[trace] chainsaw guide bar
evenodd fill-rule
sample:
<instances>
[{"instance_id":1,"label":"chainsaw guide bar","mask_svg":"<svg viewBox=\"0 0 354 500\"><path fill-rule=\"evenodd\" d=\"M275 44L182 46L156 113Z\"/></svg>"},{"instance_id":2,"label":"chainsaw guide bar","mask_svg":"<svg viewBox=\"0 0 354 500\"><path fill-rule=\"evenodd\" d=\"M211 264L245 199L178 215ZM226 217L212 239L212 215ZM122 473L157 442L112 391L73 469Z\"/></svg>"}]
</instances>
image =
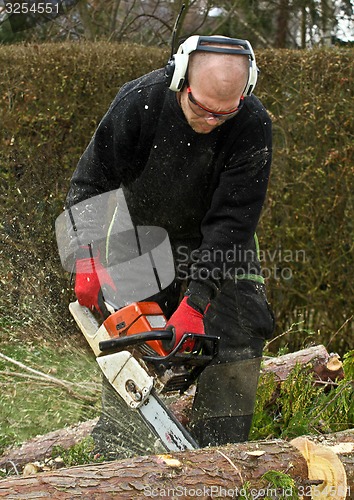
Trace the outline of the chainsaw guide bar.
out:
<instances>
[{"instance_id":1,"label":"chainsaw guide bar","mask_svg":"<svg viewBox=\"0 0 354 500\"><path fill-rule=\"evenodd\" d=\"M130 408L137 410L141 416L168 451L180 451L198 448L197 444L189 434L180 424L159 398L154 388L154 379L150 377L138 361L126 350L116 353L96 358L102 371L115 390L120 395Z\"/></svg>"}]
</instances>

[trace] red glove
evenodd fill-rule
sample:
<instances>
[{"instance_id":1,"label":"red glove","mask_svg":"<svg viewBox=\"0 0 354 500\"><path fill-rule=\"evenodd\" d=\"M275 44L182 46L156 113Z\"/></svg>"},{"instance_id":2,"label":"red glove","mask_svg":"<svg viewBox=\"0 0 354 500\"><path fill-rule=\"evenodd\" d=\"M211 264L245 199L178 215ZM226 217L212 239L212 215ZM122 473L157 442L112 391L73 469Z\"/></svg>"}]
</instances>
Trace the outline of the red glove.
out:
<instances>
[{"instance_id":1,"label":"red glove","mask_svg":"<svg viewBox=\"0 0 354 500\"><path fill-rule=\"evenodd\" d=\"M177 344L185 333L193 333L202 335L205 334L203 319L203 314L188 304L188 297L184 297L179 306L167 322L166 328L173 328L174 334L174 340L173 349ZM194 346L194 342L192 339L185 342L183 350L192 350Z\"/></svg>"},{"instance_id":2,"label":"red glove","mask_svg":"<svg viewBox=\"0 0 354 500\"><path fill-rule=\"evenodd\" d=\"M99 260L99 255L98 257L79 259L76 262L75 293L80 304L80 305L85 306L92 310L94 309L101 314L103 314L99 305L99 295L102 285L108 285L115 290L117 290L110 276Z\"/></svg>"}]
</instances>

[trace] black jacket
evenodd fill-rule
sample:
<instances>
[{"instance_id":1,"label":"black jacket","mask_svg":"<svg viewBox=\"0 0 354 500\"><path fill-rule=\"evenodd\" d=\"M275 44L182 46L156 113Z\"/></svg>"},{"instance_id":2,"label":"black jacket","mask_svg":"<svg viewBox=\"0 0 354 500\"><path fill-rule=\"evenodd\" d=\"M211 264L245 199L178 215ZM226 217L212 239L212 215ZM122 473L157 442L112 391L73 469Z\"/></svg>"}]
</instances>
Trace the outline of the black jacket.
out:
<instances>
[{"instance_id":1,"label":"black jacket","mask_svg":"<svg viewBox=\"0 0 354 500\"><path fill-rule=\"evenodd\" d=\"M245 268L245 262L254 261L253 272L259 272L256 255L250 259L248 250L254 250L254 235L266 194L270 170L272 145L271 132L271 121L265 109L255 96L246 97L244 105L238 114L208 134L198 134L189 126L177 101L176 94L168 89L164 81L164 73L161 68L124 85L118 93L80 160L72 178L67 200L68 207L95 195L122 187L134 223L141 225L154 225L166 228L173 246L182 241L193 242L192 246L198 246L202 256L207 252L210 258L202 259L195 265L211 276L209 282L215 290L220 286L223 269L233 267L236 271ZM230 263L225 256L231 249L237 257ZM200 277L196 272L195 281L204 281Z\"/></svg>"}]
</instances>

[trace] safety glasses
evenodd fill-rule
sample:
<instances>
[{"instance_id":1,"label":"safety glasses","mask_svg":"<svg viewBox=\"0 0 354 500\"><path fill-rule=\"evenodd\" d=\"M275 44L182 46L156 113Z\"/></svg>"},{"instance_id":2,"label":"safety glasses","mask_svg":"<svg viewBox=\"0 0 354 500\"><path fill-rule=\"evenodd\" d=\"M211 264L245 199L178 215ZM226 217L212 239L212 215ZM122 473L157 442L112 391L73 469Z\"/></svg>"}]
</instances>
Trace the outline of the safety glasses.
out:
<instances>
[{"instance_id":1,"label":"safety glasses","mask_svg":"<svg viewBox=\"0 0 354 500\"><path fill-rule=\"evenodd\" d=\"M191 103L202 111L202 113L198 112L195 108L191 107L192 111L198 116L205 118L209 118L204 114L207 113L212 117L221 121L225 121L230 119L234 117L241 109L243 105L244 99L245 98L241 97L239 104L236 108L226 112L216 112L202 105L194 99L190 86L189 88L188 86L187 91L188 98Z\"/></svg>"}]
</instances>

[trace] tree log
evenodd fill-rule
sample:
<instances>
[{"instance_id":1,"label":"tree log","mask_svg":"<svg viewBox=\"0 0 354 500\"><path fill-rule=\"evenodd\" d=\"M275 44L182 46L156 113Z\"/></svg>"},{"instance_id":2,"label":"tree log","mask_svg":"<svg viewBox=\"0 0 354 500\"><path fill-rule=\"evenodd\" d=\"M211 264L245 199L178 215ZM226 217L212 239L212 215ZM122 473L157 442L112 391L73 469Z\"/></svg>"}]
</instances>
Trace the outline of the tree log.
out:
<instances>
[{"instance_id":1,"label":"tree log","mask_svg":"<svg viewBox=\"0 0 354 500\"><path fill-rule=\"evenodd\" d=\"M285 473L292 478L300 498L312 498L318 500L338 500L353 498L354 454L354 430L350 430L318 437L306 436L288 442L280 440L249 442L229 445L218 448L207 448L193 451L140 457L107 463L83 466L42 473L28 477L8 478L0 482L0 498L18 499L23 498L39 498L72 499L80 496L97 500L105 500L121 498L171 497L190 498L196 497L207 498L237 497L248 492L251 498L278 498L282 495L286 498L292 498L295 493L290 487L276 487L269 478L265 479L263 475L271 470Z\"/></svg>"},{"instance_id":2,"label":"tree log","mask_svg":"<svg viewBox=\"0 0 354 500\"><path fill-rule=\"evenodd\" d=\"M293 478L296 487L303 488L307 487L308 470L305 458L293 445L281 440L273 441L252 442L229 445L219 448L212 448L162 455L147 456L101 464L76 467L41 473L27 477L10 478L0 481L0 498L41 498L72 499L80 496L97 500L105 500L121 498L143 498L154 496L165 496L187 498L198 496L202 498L238 497L246 487L260 498L270 497L271 491L276 499L284 492L261 477L269 470L281 471ZM290 498L289 488L287 493Z\"/></svg>"},{"instance_id":3,"label":"tree log","mask_svg":"<svg viewBox=\"0 0 354 500\"><path fill-rule=\"evenodd\" d=\"M10 449L0 458L0 468L7 470L15 468L20 471L24 465L31 462L42 461L51 457L52 453L53 447L60 446L65 449L68 449L81 441L86 437L90 435L98 419L94 419L74 426L54 431L42 436L38 436L26 442L21 446Z\"/></svg>"},{"instance_id":4,"label":"tree log","mask_svg":"<svg viewBox=\"0 0 354 500\"><path fill-rule=\"evenodd\" d=\"M338 355L334 353L329 354L323 345L318 345L277 357L266 358L263 363L262 368L262 374L270 373L274 373L276 377L279 381L284 381L297 364L304 366L311 366L318 380L325 382L339 380L344 378L343 366Z\"/></svg>"}]
</instances>

